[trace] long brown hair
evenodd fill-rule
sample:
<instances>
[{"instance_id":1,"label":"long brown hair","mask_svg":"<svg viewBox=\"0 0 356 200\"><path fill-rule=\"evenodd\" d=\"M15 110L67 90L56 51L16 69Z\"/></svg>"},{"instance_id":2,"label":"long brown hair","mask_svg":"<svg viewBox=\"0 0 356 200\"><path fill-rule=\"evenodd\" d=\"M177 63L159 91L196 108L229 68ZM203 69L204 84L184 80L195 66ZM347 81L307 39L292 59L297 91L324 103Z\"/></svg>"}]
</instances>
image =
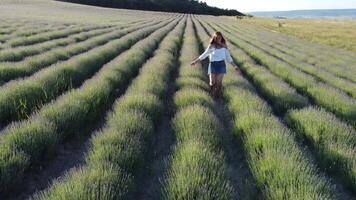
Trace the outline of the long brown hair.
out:
<instances>
[{"instance_id":1,"label":"long brown hair","mask_svg":"<svg viewBox=\"0 0 356 200\"><path fill-rule=\"evenodd\" d=\"M216 47L217 45L221 45L226 48L227 48L226 41L221 32L217 31L217 33L216 31L210 40L210 46L214 46ZM217 37L220 36L221 38L221 44L218 44L217 41Z\"/></svg>"}]
</instances>

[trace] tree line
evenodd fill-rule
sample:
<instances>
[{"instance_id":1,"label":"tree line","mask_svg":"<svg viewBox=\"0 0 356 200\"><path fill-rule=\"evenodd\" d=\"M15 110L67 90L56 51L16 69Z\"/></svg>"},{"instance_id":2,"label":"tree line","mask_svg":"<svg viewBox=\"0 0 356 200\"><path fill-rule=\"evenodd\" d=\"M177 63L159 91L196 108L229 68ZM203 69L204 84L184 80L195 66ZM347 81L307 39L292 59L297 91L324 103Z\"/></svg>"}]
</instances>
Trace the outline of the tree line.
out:
<instances>
[{"instance_id":1,"label":"tree line","mask_svg":"<svg viewBox=\"0 0 356 200\"><path fill-rule=\"evenodd\" d=\"M171 12L187 13L198 14L218 15L237 16L245 15L237 10L229 9L223 9L215 7L209 6L204 2L200 2L196 0L58 0L61 1L90 5L97 6L115 8L133 9L140 10L160 11Z\"/></svg>"}]
</instances>

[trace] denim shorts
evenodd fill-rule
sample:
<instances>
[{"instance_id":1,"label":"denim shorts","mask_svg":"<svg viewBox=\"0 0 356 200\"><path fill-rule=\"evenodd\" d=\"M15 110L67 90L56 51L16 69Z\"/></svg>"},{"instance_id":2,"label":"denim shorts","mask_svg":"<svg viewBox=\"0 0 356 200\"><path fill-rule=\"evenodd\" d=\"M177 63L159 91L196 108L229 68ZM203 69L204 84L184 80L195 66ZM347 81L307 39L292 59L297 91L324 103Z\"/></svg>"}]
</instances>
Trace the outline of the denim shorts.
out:
<instances>
[{"instance_id":1,"label":"denim shorts","mask_svg":"<svg viewBox=\"0 0 356 200\"><path fill-rule=\"evenodd\" d=\"M225 74L226 72L226 65L224 60L220 61L216 61L210 62L208 69L208 74Z\"/></svg>"}]
</instances>

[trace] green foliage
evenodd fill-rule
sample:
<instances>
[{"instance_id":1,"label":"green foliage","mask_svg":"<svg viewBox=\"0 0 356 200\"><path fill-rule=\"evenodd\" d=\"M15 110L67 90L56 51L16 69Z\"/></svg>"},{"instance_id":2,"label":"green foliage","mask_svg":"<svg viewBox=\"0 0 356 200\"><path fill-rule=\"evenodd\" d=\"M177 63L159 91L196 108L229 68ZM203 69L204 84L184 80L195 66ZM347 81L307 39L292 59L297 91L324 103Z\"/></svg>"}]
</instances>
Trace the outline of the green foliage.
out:
<instances>
[{"instance_id":1,"label":"green foliage","mask_svg":"<svg viewBox=\"0 0 356 200\"><path fill-rule=\"evenodd\" d=\"M166 24L166 23L139 30L131 34L125 36L117 40L112 41L104 46L99 47L65 62L56 64L56 66L43 70L31 77L26 79L14 81L7 84L0 89L1 94L0 101L0 122L4 123L13 120L24 119L34 111L41 107L43 104L48 102L62 93L74 87L78 86L86 79L92 75L106 63L130 47L135 43L152 32L157 28ZM131 61L126 61L129 67ZM134 72L134 70L127 70L127 72ZM142 58L142 56L135 58L137 59ZM151 50L147 47L147 51Z\"/></svg>"},{"instance_id":2,"label":"green foliage","mask_svg":"<svg viewBox=\"0 0 356 200\"><path fill-rule=\"evenodd\" d=\"M165 199L170 200L199 199L217 199L226 200L231 199L232 188L226 181L226 175L224 174L224 170L221 166L221 162L224 158L221 152L217 152L206 146L206 143L196 139L194 140L187 140L183 143L177 146L174 152L174 157L171 163L172 167L169 173L169 178L164 182L166 190L164 192Z\"/></svg>"},{"instance_id":3,"label":"green foliage","mask_svg":"<svg viewBox=\"0 0 356 200\"><path fill-rule=\"evenodd\" d=\"M209 87L206 83L205 81L192 77L179 77L181 78L177 79L177 87L178 89L187 88L197 88L205 91L209 91L210 88Z\"/></svg>"},{"instance_id":4,"label":"green foliage","mask_svg":"<svg viewBox=\"0 0 356 200\"><path fill-rule=\"evenodd\" d=\"M47 105L26 122L19 123L5 130L1 139L3 141L0 145L1 148L11 145L11 140L5 141L7 134L12 136L9 138L20 139L25 139L16 141L20 146L5 155L0 163L4 163L3 167L0 171L9 172L20 172L12 174L14 180L20 180L22 176L22 172L29 168L29 164L34 164L33 156L41 155L36 151L45 152L57 151L57 149L53 142L57 137L60 142L69 137L73 137L91 122L94 123L98 120L109 99L114 97L115 89L122 88L128 83L129 79L136 75L139 68L157 47L161 40L177 22L173 21L168 25L161 29L159 29L146 38L134 45L131 51L126 52L104 66L102 70L94 77L86 82L82 87L67 94L62 96L56 101ZM5 173L1 174L0 181L4 183L1 187L1 191L11 188L10 184L12 180L8 180L9 174ZM20 157L14 161L23 160L21 156L25 156L29 163L18 165L11 165L7 162L13 162L12 154ZM159 27L152 27L148 29L143 29L139 32L142 38L157 29ZM42 119L48 120L48 123L52 125L42 129L47 124L44 124L39 128L35 125ZM23 132L31 129L30 133L34 136L29 140ZM42 146L32 151L30 143ZM36 161L44 160L44 156L39 156ZM22 152L25 151L25 155L15 153ZM142 55L139 57L133 57L132 55ZM122 78L124 73L126 79ZM8 158L12 160L4 160Z\"/></svg>"},{"instance_id":5,"label":"green foliage","mask_svg":"<svg viewBox=\"0 0 356 200\"><path fill-rule=\"evenodd\" d=\"M184 88L180 90L175 94L174 101L176 109L180 109L186 107L190 105L196 105L194 104L200 105L211 108L213 108L214 102L212 98L212 97L209 96L209 93L202 90L200 89Z\"/></svg>"},{"instance_id":6,"label":"green foliage","mask_svg":"<svg viewBox=\"0 0 356 200\"><path fill-rule=\"evenodd\" d=\"M170 12L191 13L198 14L221 15L238 16L245 15L236 10L230 9L223 9L215 7L208 6L205 2L201 2L196 0L182 0L178 1L170 0L114 0L108 0L104 2L89 0L86 1L82 0L60 0L63 1L77 3L97 6L101 6L115 8L120 8L142 10L149 10Z\"/></svg>"},{"instance_id":7,"label":"green foliage","mask_svg":"<svg viewBox=\"0 0 356 200\"><path fill-rule=\"evenodd\" d=\"M356 153L355 149L356 145L355 132L352 128L343 123L334 116L327 112L317 108L310 107L300 110L294 110L289 112L286 118L286 120L290 126L294 127L300 138L307 141L313 148L321 167L325 170L338 176L343 177L346 186L354 192L356 191Z\"/></svg>"},{"instance_id":8,"label":"green foliage","mask_svg":"<svg viewBox=\"0 0 356 200\"><path fill-rule=\"evenodd\" d=\"M75 34L71 34L66 37L67 38L52 40L29 46L15 48L11 48L5 49L4 50L0 52L0 61L20 61L29 56L33 56L44 52L50 50L54 48L61 47L84 41L91 38L91 37L95 37L109 32L115 30L114 28L104 27L92 27L91 29Z\"/></svg>"},{"instance_id":9,"label":"green foliage","mask_svg":"<svg viewBox=\"0 0 356 200\"><path fill-rule=\"evenodd\" d=\"M271 114L270 109L265 102L260 99L257 94L243 88L236 86L231 86L225 90L225 96L228 101L229 107L235 117L234 127L236 136L241 137L244 144L244 148L247 154L249 165L257 185L263 192L266 199L333 199L328 182L322 177L318 173L316 169L310 161L306 157L295 142L292 133L281 124L278 119ZM235 76L236 80L242 78Z\"/></svg>"},{"instance_id":10,"label":"green foliage","mask_svg":"<svg viewBox=\"0 0 356 200\"><path fill-rule=\"evenodd\" d=\"M334 113L339 117L347 121L353 125L356 123L355 118L356 120L355 110L356 112L356 101L341 91L330 86L326 84L320 83L316 78L297 69L285 62L272 56L265 51L260 48L245 41L236 37L232 37L231 34L229 38L232 43L237 46L243 50L250 56L260 64L264 66L274 74L294 87L301 93L306 95L311 99L318 105Z\"/></svg>"},{"instance_id":11,"label":"green foliage","mask_svg":"<svg viewBox=\"0 0 356 200\"><path fill-rule=\"evenodd\" d=\"M84 166L66 175L64 179L54 183L48 190L37 195L35 199L53 199L57 198L68 199L126 199L137 187L138 183L147 163L147 157L154 135L154 129L158 127L157 113L163 113L163 108L162 103L163 97L159 98L152 93L147 93L143 86L139 88L135 87L130 87L124 96L118 99L114 106L113 112L107 118L106 126L92 138L92 143L90 152L86 156L86 162ZM165 55L168 50L175 51L179 49L180 45L170 45L182 37L185 20L181 20L174 30L164 37L173 27L176 23L171 24L162 30L155 33L140 43L143 47L152 45L159 42L163 39L159 49L155 52L155 56L150 59L142 68L141 72L134 82L138 82L142 79L143 80L148 76L147 71L154 72L150 75L157 74L161 76L154 76L162 81L167 81L165 75L172 72L176 59L173 55L166 57L166 64L161 67L156 67L156 63ZM131 53L127 53L128 58L135 59ZM165 91L168 89L168 84L166 84ZM135 49L131 51L144 51Z\"/></svg>"},{"instance_id":12,"label":"green foliage","mask_svg":"<svg viewBox=\"0 0 356 200\"><path fill-rule=\"evenodd\" d=\"M96 200L123 199L127 196L127 192L132 186L132 177L126 175L118 168L109 164L102 163L101 165L96 166L92 166L73 170L69 173L63 178L53 184L53 192L47 193L42 192L33 197L34 200L46 199L51 200L72 200L79 199Z\"/></svg>"},{"instance_id":13,"label":"green foliage","mask_svg":"<svg viewBox=\"0 0 356 200\"><path fill-rule=\"evenodd\" d=\"M195 36L192 22L190 19L187 24L181 55L181 62L180 75L176 83L181 84L180 80L189 78L189 82L183 86L181 85L175 95L174 100L175 107L179 109L172 121L173 130L178 142L175 146L170 161L170 166L162 185L163 189L163 199L232 199L233 195L233 190L227 178L225 163L225 159L223 153L219 148L219 143L218 134L221 130L220 123L212 111L214 102L206 91L192 87L198 82L202 83L204 73L200 64L194 68L190 66L190 61L194 57L198 56L198 42Z\"/></svg>"},{"instance_id":14,"label":"green foliage","mask_svg":"<svg viewBox=\"0 0 356 200\"><path fill-rule=\"evenodd\" d=\"M51 65L56 65L57 62L62 61L68 60L77 58L73 56L83 53L90 53L89 50L94 50L94 48L102 46L113 40L121 38L127 34L137 30L146 26L144 25L139 25L137 26L133 26L126 29L120 30L114 30L110 32L91 38L82 42L77 41L64 47L55 48L37 55L28 58L20 62L4 64L0 66L0 78L2 82L6 82L19 77L29 76L42 69ZM17 58L21 58L29 54L35 53L39 51L43 51L49 48L44 42L39 45L35 45L26 49L22 50L20 48L12 49L6 49L0 52L0 58L2 54L5 60L8 53L15 54L19 56L12 55ZM152 25L157 24L157 22L147 24ZM81 55L83 58L84 54Z\"/></svg>"}]
</instances>

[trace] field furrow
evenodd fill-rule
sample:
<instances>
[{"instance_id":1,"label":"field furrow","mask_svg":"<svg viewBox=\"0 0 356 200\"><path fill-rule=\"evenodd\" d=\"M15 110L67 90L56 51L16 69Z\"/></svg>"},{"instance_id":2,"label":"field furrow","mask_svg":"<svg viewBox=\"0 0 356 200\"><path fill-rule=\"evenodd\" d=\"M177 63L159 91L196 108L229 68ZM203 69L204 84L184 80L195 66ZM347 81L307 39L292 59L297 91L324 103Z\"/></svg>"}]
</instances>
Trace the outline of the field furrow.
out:
<instances>
[{"instance_id":1,"label":"field furrow","mask_svg":"<svg viewBox=\"0 0 356 200\"><path fill-rule=\"evenodd\" d=\"M350 97L341 91L325 84L320 82L313 77L295 68L276 58L271 56L262 50L251 45L247 43L241 39L235 36L229 38L232 43L242 49L258 63L267 68L274 74L279 77L286 82L303 94L309 97L312 102L336 114L337 116L351 124L352 126L356 127L356 100Z\"/></svg>"},{"instance_id":2,"label":"field furrow","mask_svg":"<svg viewBox=\"0 0 356 200\"><path fill-rule=\"evenodd\" d=\"M129 50L105 65L101 71L93 78L84 83L81 88L72 91L62 96L52 103L47 105L36 114L32 116L29 120L17 123L4 130L0 140L2 141L0 148L5 150L1 152L0 160L1 171L6 173L1 173L1 191L8 191L18 181L24 176L24 172L31 167L37 166L45 159L49 152L55 152L58 145L75 136L81 134L84 128L90 124L94 124L98 121L98 117L102 117L101 113L106 111L108 104L117 93L123 91L131 79L137 74L140 67L153 53L162 39L178 22L176 20L167 24L167 22L141 30L139 35L148 37L140 41Z\"/></svg>"},{"instance_id":3,"label":"field furrow","mask_svg":"<svg viewBox=\"0 0 356 200\"><path fill-rule=\"evenodd\" d=\"M16 80L8 83L0 88L1 95L0 98L0 123L4 124L11 121L29 118L28 117L33 111L37 110L44 104L50 101L60 95L64 92L73 88L80 86L83 81L91 76L101 68L104 64L108 62L119 54L131 47L135 43L149 34L159 27L165 26L168 22L160 22L162 23L141 29L139 27L119 33L121 37L102 46L91 50L85 54L77 56L67 61L45 69L28 78Z\"/></svg>"},{"instance_id":4,"label":"field furrow","mask_svg":"<svg viewBox=\"0 0 356 200\"><path fill-rule=\"evenodd\" d=\"M261 49L271 55L282 60L291 66L297 68L306 73L314 77L318 80L343 91L347 94L356 99L356 85L354 82L338 77L331 73L321 68L308 64L304 62L300 62L299 60L276 49L258 41L258 39L243 35L244 41L252 45L257 48ZM345 70L340 70L346 74L353 74L356 81L356 70L354 70L355 73L350 72ZM242 35L238 32L234 33L238 35ZM230 30L231 33L231 29Z\"/></svg>"},{"instance_id":5,"label":"field furrow","mask_svg":"<svg viewBox=\"0 0 356 200\"><path fill-rule=\"evenodd\" d=\"M99 26L95 25L93 26L73 27L71 27L66 30L67 29L61 30L55 30L52 32L44 33L40 33L35 35L22 38L16 38L10 41L8 41L5 43L11 47L15 47L31 45L38 43L60 38L68 37L70 35L82 32L82 31L86 31L99 28L104 28L108 26Z\"/></svg>"},{"instance_id":6,"label":"field furrow","mask_svg":"<svg viewBox=\"0 0 356 200\"><path fill-rule=\"evenodd\" d=\"M123 25L116 26L110 27L106 27L85 31L72 35L68 36L67 38L63 38L51 40L46 42L20 47L13 48L0 51L0 62L6 61L11 62L16 62L20 61L29 56L32 56L52 49L58 47L62 47L67 46L71 44L78 43L106 33L120 29L127 28L134 25L137 26L137 25L147 23L147 21L136 21ZM7 65L11 65L9 62Z\"/></svg>"},{"instance_id":7,"label":"field furrow","mask_svg":"<svg viewBox=\"0 0 356 200\"><path fill-rule=\"evenodd\" d=\"M229 108L234 115L235 119L234 129L236 137L241 137L244 144L244 146L254 178L258 187L263 193L266 199L334 199L331 189L331 185L318 172L316 167L311 163L295 141L291 132L273 115L269 106L260 98L254 90L247 89L248 82L241 77L233 76L225 77L231 83L234 79L235 83L224 89L225 96L228 102Z\"/></svg>"},{"instance_id":8,"label":"field furrow","mask_svg":"<svg viewBox=\"0 0 356 200\"><path fill-rule=\"evenodd\" d=\"M329 62L335 65L340 65L348 68L350 64L354 66L356 60L353 52L349 52L344 50L328 46L323 45L319 45L315 43L312 43L292 37L286 36L282 34L277 34L257 27L252 25L239 24L240 26L250 30L255 30L255 32L259 32L264 35L262 37L269 36L273 36L273 40L278 41L282 44L286 45L290 49L308 55L307 59L315 63L319 63L320 61L325 62Z\"/></svg>"},{"instance_id":9,"label":"field furrow","mask_svg":"<svg viewBox=\"0 0 356 200\"><path fill-rule=\"evenodd\" d=\"M273 106L273 111L282 114L288 113L285 123L290 127L296 130L296 135L299 140L306 138L310 143L306 145L311 147L318 164L323 170L332 175L343 177L343 186L353 192L355 188L355 175L352 173L355 171L356 163L355 151L356 143L354 132L351 127L349 127L338 120L330 113L313 108L309 108L298 109L309 105L308 101L299 95L285 83L281 80L273 75L262 66L257 66L251 58L245 54L242 50L235 47L230 47L231 54L248 77L255 84L259 91ZM325 136L320 135L322 130L328 130ZM286 98L290 95L293 98ZM225 34L229 37L233 36ZM347 193L346 196L351 196ZM344 194L340 196L345 196Z\"/></svg>"},{"instance_id":10,"label":"field furrow","mask_svg":"<svg viewBox=\"0 0 356 200\"><path fill-rule=\"evenodd\" d=\"M3 49L11 47L9 43L14 40L24 39L24 38L38 34L41 34L53 32L61 30L70 28L74 28L75 26L79 26L80 28L80 25L65 25L67 24L60 25L46 24L48 25L40 24L36 24L32 22L31 23L21 26L17 26L16 28L12 28L16 31L11 32L8 34L1 35L0 38L1 46L0 44L1 49Z\"/></svg>"},{"instance_id":11,"label":"field furrow","mask_svg":"<svg viewBox=\"0 0 356 200\"><path fill-rule=\"evenodd\" d=\"M322 69L321 72L325 70L330 73L341 78L343 78L356 83L356 74L355 76L356 71L355 69L349 66L349 64L341 65L330 64L331 59L327 60L327 62L320 62L310 61L309 55L303 52L300 52L293 49L281 42L277 42L278 40L274 38L268 37L268 34L263 36L259 34L254 34L254 32L249 30L250 31L245 31L235 26L229 26L235 28L235 30L238 30L239 34L243 34L243 38L253 38L253 39L268 45L270 48L274 48L281 52L290 56L292 56L292 63L294 59L298 64L303 65L309 67L316 67ZM354 73L350 73L350 70L354 72ZM287 55L287 60L289 59Z\"/></svg>"},{"instance_id":12,"label":"field furrow","mask_svg":"<svg viewBox=\"0 0 356 200\"><path fill-rule=\"evenodd\" d=\"M248 166L247 160L243 152L242 144L242 140L237 140L233 133L232 120L232 113L228 110L226 105L224 101L218 100L215 103L215 113L218 117L223 126L220 136L222 141L223 148L226 153L227 161L227 174L233 188L235 192L233 199L262 199L262 195L257 189L253 178ZM194 23L198 37L200 38L201 47L201 51L204 51L206 48L207 42L210 41L210 32L209 34L194 16ZM195 85L203 89L205 88L201 86L209 86L206 84L203 85L200 81L199 84ZM193 79L186 79L183 83L187 82ZM203 63L207 68L208 63ZM231 46L230 49L231 52Z\"/></svg>"},{"instance_id":13,"label":"field furrow","mask_svg":"<svg viewBox=\"0 0 356 200\"><path fill-rule=\"evenodd\" d=\"M26 59L20 62L13 63L9 62L0 64L0 85L5 83L9 81L20 77L29 76L38 71L53 64L61 64L60 61L65 61L79 54L82 56L89 51L107 44L114 40L118 39L131 32L147 26L156 24L161 21L157 21L155 22L151 22L147 24L134 26L106 33L102 35L96 36L85 41L72 44L65 47L59 47L46 52Z\"/></svg>"},{"instance_id":14,"label":"field furrow","mask_svg":"<svg viewBox=\"0 0 356 200\"><path fill-rule=\"evenodd\" d=\"M27 46L21 47L11 48L0 51L0 62L17 62L22 60L27 57L35 55L49 50L53 48L64 46L75 43L83 41L95 36L97 36L114 30L117 28L113 28L109 27L110 28L104 28L96 29L85 31L72 35L71 35L66 38L60 39L56 39L45 42Z\"/></svg>"},{"instance_id":15,"label":"field furrow","mask_svg":"<svg viewBox=\"0 0 356 200\"><path fill-rule=\"evenodd\" d=\"M155 131L159 125L160 119L160 114L164 112L163 102L168 88L170 74L175 66L176 56L179 51L180 43L183 31L185 20L181 20L179 24L163 39L153 58L149 59L143 66L138 76L132 83L125 94L116 101L112 113L108 116L106 124L102 131L94 136L92 140L91 150L87 155L85 165L70 172L60 181L53 184L48 190L37 195L34 199L123 199L135 192L138 188L140 177L147 173L144 166L148 164L148 154L155 136ZM87 195L86 190L94 191L89 198ZM165 34L169 31L166 27ZM157 38L156 43L161 38ZM88 178L92 176L96 174L93 178ZM153 43L148 41L145 43Z\"/></svg>"},{"instance_id":16,"label":"field furrow","mask_svg":"<svg viewBox=\"0 0 356 200\"><path fill-rule=\"evenodd\" d=\"M162 183L163 199L233 199L233 190L227 178L224 153L220 149L220 139L218 134L221 129L221 125L217 117L213 112L214 101L207 91L195 86L194 80L193 83L186 82L180 86L174 97L174 106L176 110L176 114L172 122L173 131L177 140L177 144L175 145L169 162L170 164L166 177ZM206 78L201 65L191 68L190 63L194 58L198 56L198 41L195 35L191 17L187 23L180 59L181 66L177 83L182 79L191 78L199 82L203 81L207 88Z\"/></svg>"},{"instance_id":17,"label":"field furrow","mask_svg":"<svg viewBox=\"0 0 356 200\"><path fill-rule=\"evenodd\" d=\"M27 37L32 37L37 35L38 34L48 34L53 33L57 31L64 30L70 30L74 28L83 28L84 24L63 25L58 25L38 23L30 22L28 24L22 25L15 28L13 29L16 30L8 34L2 38L2 44L0 45L1 49L11 48L11 44L10 46L9 43L13 42L11 41L24 39ZM20 35L17 34L19 33Z\"/></svg>"},{"instance_id":18,"label":"field furrow","mask_svg":"<svg viewBox=\"0 0 356 200\"><path fill-rule=\"evenodd\" d=\"M337 73L337 70L333 70L333 67L337 69L345 69L354 70L351 65L356 61L355 59L348 59L349 55L345 58L342 52L338 49L331 49L331 50L324 46L319 48L314 44L308 43L298 40L294 38L284 36L280 34L275 34L271 32L260 29L256 27L241 25L243 26L238 26L231 24L233 28L240 31L240 32L249 34L250 36L254 36L256 39L265 41L267 43L283 51L288 54L293 56L305 62L330 70ZM324 52L328 51L334 52L332 55L324 55ZM339 73L343 72L338 72Z\"/></svg>"},{"instance_id":19,"label":"field furrow","mask_svg":"<svg viewBox=\"0 0 356 200\"><path fill-rule=\"evenodd\" d=\"M340 178L345 188L350 190L355 196L356 190L356 133L352 128L339 120L333 115L317 107L310 107L303 109L289 111L286 117L286 121L289 126L295 129L298 138L311 146L313 152L321 168L328 173L336 177Z\"/></svg>"},{"instance_id":20,"label":"field furrow","mask_svg":"<svg viewBox=\"0 0 356 200\"><path fill-rule=\"evenodd\" d=\"M336 15L340 13L348 17L351 9L291 11L277 12L274 18L261 17L265 12L241 13L233 9L221 9L197 0L101 0L0 0L0 199L24 200L246 200L356 200L356 58L352 43L356 42L354 20L290 19L283 14L310 13L310 17ZM267 1L266 8L273 4Z\"/></svg>"}]
</instances>

